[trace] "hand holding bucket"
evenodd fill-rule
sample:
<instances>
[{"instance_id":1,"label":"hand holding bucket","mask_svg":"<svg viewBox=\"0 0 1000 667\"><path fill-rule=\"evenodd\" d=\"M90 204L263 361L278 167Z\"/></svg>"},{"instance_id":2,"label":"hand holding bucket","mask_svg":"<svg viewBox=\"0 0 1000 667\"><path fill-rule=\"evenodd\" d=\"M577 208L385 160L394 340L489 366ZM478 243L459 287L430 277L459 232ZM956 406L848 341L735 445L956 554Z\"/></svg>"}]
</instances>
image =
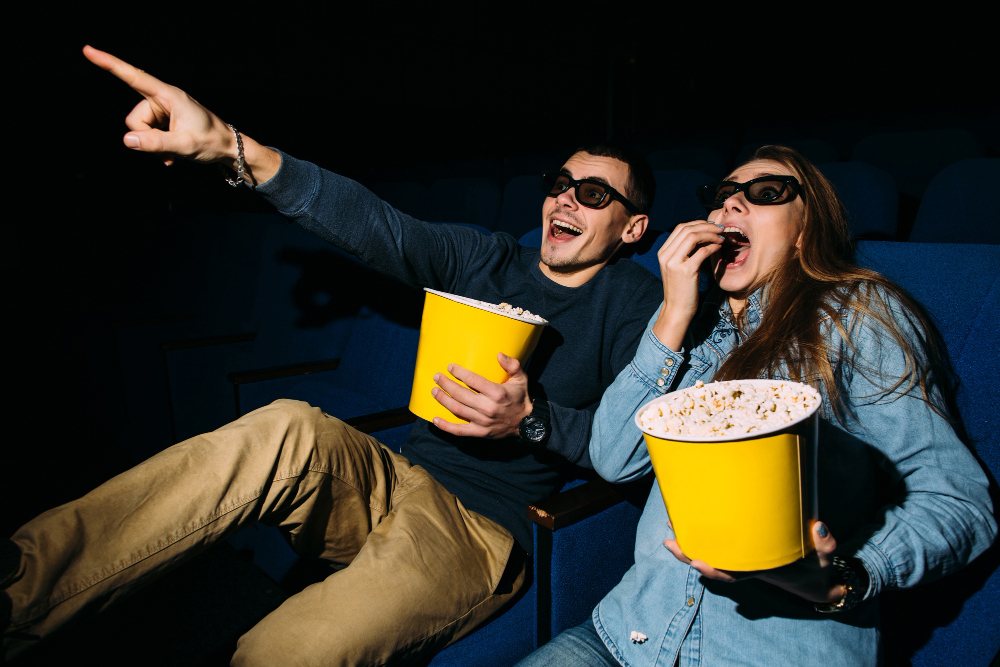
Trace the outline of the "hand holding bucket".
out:
<instances>
[{"instance_id":1,"label":"hand holding bucket","mask_svg":"<svg viewBox=\"0 0 1000 667\"><path fill-rule=\"evenodd\" d=\"M643 433L659 487L679 544L685 555L721 570L746 571L775 568L803 557L813 548L808 527L816 515L815 484L815 448L818 442L818 392L804 384L772 380L739 380L692 387L654 399L638 411L635 422ZM736 413L719 395L739 398L756 395L776 397L775 391L804 401L778 419L779 408L765 409L750 416ZM721 425L714 426L694 414L700 407ZM677 406L682 406L689 414L677 415Z\"/></svg>"},{"instance_id":2,"label":"hand holding bucket","mask_svg":"<svg viewBox=\"0 0 1000 667\"><path fill-rule=\"evenodd\" d=\"M507 373L496 360L499 352L525 363L536 346L547 321L540 317L461 296L425 288L425 299L409 409L414 415L429 421L438 416L455 423L467 423L442 406L430 393L437 386L433 378L436 373L445 373L450 364L456 364L496 383L503 383L507 378Z\"/></svg>"}]
</instances>

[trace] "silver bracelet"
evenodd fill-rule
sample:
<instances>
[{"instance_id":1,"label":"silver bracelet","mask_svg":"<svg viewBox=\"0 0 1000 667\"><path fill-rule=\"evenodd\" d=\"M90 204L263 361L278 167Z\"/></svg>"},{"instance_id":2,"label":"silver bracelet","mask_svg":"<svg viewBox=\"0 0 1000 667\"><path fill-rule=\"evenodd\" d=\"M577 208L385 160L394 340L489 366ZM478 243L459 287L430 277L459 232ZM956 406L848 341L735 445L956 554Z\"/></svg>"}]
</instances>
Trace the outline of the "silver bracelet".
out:
<instances>
[{"instance_id":1,"label":"silver bracelet","mask_svg":"<svg viewBox=\"0 0 1000 667\"><path fill-rule=\"evenodd\" d=\"M236 175L235 180L226 176L226 182L234 188L245 182L245 158L243 140L240 132L231 124L227 123L227 127L232 130L235 135L237 146Z\"/></svg>"}]
</instances>

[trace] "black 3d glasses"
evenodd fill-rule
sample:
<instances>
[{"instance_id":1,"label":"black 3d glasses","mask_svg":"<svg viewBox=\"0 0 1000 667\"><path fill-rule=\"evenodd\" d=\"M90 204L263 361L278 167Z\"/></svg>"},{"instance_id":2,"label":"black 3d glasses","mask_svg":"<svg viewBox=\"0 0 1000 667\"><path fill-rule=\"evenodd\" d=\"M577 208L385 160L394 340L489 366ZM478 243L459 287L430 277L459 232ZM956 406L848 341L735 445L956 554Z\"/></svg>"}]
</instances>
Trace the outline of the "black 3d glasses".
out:
<instances>
[{"instance_id":1,"label":"black 3d glasses","mask_svg":"<svg viewBox=\"0 0 1000 667\"><path fill-rule=\"evenodd\" d=\"M756 205L775 205L789 203L801 194L801 186L795 177L788 175L765 175L742 183L724 180L715 185L703 185L698 190L699 198L706 209L710 211L721 208L726 200L737 193L742 192L749 203Z\"/></svg>"}]
</instances>

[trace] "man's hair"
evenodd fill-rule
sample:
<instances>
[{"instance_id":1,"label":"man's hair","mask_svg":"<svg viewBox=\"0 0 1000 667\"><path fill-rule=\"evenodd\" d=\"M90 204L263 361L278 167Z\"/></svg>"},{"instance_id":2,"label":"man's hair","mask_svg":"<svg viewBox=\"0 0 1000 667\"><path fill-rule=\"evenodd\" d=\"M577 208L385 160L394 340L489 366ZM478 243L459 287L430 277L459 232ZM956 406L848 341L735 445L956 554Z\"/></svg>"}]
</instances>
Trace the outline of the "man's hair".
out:
<instances>
[{"instance_id":1,"label":"man's hair","mask_svg":"<svg viewBox=\"0 0 1000 667\"><path fill-rule=\"evenodd\" d=\"M625 163L629 169L629 177L623 193L637 208L640 213L649 214L654 201L656 186L652 168L640 152L623 146L605 143L582 146L575 152L584 152L597 157L609 157Z\"/></svg>"}]
</instances>

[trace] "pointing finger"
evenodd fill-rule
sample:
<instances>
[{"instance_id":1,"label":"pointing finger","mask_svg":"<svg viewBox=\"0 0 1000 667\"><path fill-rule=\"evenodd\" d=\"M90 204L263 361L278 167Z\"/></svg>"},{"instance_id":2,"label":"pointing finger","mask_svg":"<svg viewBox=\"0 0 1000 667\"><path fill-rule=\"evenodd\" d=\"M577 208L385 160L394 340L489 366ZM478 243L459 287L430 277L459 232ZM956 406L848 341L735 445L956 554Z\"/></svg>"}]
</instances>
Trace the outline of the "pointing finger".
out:
<instances>
[{"instance_id":1,"label":"pointing finger","mask_svg":"<svg viewBox=\"0 0 1000 667\"><path fill-rule=\"evenodd\" d=\"M83 55L94 64L115 76L139 93L145 96L153 96L168 85L140 69L108 53L88 45L83 48Z\"/></svg>"}]
</instances>

